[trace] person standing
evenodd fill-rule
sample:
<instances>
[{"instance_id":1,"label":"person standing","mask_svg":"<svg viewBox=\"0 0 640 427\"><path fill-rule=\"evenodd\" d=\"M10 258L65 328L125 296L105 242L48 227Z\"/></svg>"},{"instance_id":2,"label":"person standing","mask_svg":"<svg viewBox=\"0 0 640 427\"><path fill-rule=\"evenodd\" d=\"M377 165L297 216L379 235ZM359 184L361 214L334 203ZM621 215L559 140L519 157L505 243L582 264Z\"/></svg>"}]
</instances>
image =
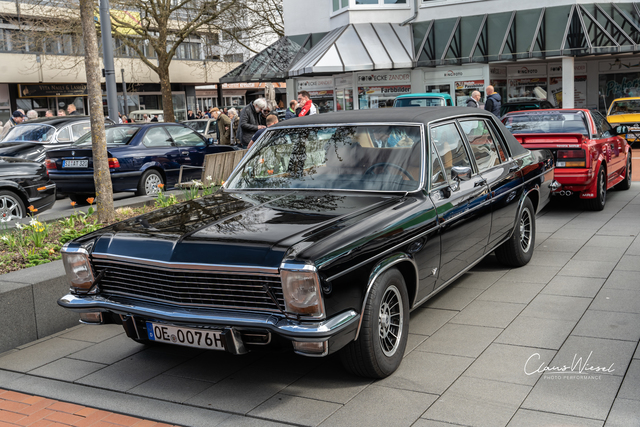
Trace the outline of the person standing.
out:
<instances>
[{"instance_id":1,"label":"person standing","mask_svg":"<svg viewBox=\"0 0 640 427\"><path fill-rule=\"evenodd\" d=\"M246 148L252 139L253 135L260 129L266 128L266 121L261 112L267 108L267 101L263 98L258 98L250 103L241 110L240 117L239 132L241 132L241 139L240 143L243 148Z\"/></svg>"},{"instance_id":2,"label":"person standing","mask_svg":"<svg viewBox=\"0 0 640 427\"><path fill-rule=\"evenodd\" d=\"M310 98L310 94L306 91L299 91L297 100L299 107L296 111L298 117L317 114L317 109Z\"/></svg>"},{"instance_id":3,"label":"person standing","mask_svg":"<svg viewBox=\"0 0 640 427\"><path fill-rule=\"evenodd\" d=\"M238 142L238 131L239 119L237 110L234 108L230 108L228 111L228 116L231 122L230 135L230 141L231 145L236 145Z\"/></svg>"},{"instance_id":4,"label":"person standing","mask_svg":"<svg viewBox=\"0 0 640 427\"><path fill-rule=\"evenodd\" d=\"M468 99L467 103L467 107L477 108L481 108L479 103L481 96L480 92L478 91L473 91L470 98Z\"/></svg>"},{"instance_id":5,"label":"person standing","mask_svg":"<svg viewBox=\"0 0 640 427\"><path fill-rule=\"evenodd\" d=\"M291 100L289 104L289 107L285 113L285 120L287 120L291 118L297 117L296 113L297 105L297 101L295 100Z\"/></svg>"},{"instance_id":6,"label":"person standing","mask_svg":"<svg viewBox=\"0 0 640 427\"><path fill-rule=\"evenodd\" d=\"M219 145L231 145L231 136L230 138L231 130L231 126L232 126L230 118L225 114L218 111L217 119L216 117L219 135Z\"/></svg>"},{"instance_id":7,"label":"person standing","mask_svg":"<svg viewBox=\"0 0 640 427\"><path fill-rule=\"evenodd\" d=\"M62 109L58 109L57 114L57 116L66 116L66 112Z\"/></svg>"},{"instance_id":8,"label":"person standing","mask_svg":"<svg viewBox=\"0 0 640 427\"><path fill-rule=\"evenodd\" d=\"M54 117L54 112L51 110L47 110L45 113L45 117Z\"/></svg>"},{"instance_id":9,"label":"person standing","mask_svg":"<svg viewBox=\"0 0 640 427\"><path fill-rule=\"evenodd\" d=\"M67 107L67 114L70 115L79 115L79 113L78 113L75 105L73 104L69 104Z\"/></svg>"},{"instance_id":10,"label":"person standing","mask_svg":"<svg viewBox=\"0 0 640 427\"><path fill-rule=\"evenodd\" d=\"M26 114L28 120L37 119L38 117L38 113L34 110L28 110Z\"/></svg>"},{"instance_id":11,"label":"person standing","mask_svg":"<svg viewBox=\"0 0 640 427\"><path fill-rule=\"evenodd\" d=\"M490 85L486 87L486 91L487 96L485 106L485 110L490 112L496 116L500 118L501 99L500 95L494 91L494 86Z\"/></svg>"},{"instance_id":12,"label":"person standing","mask_svg":"<svg viewBox=\"0 0 640 427\"><path fill-rule=\"evenodd\" d=\"M25 116L21 111L16 110L12 113L12 117L11 117L2 128L2 132L0 135L0 140L4 138L11 128L19 124L23 123Z\"/></svg>"},{"instance_id":13,"label":"person standing","mask_svg":"<svg viewBox=\"0 0 640 427\"><path fill-rule=\"evenodd\" d=\"M266 119L266 128L263 128L257 131L252 138L247 148L251 148L253 145L261 136L266 130L267 128L272 126L278 123L279 121L277 115L273 114L269 114Z\"/></svg>"},{"instance_id":14,"label":"person standing","mask_svg":"<svg viewBox=\"0 0 640 427\"><path fill-rule=\"evenodd\" d=\"M187 113L187 120L195 120L196 118L192 110L190 108Z\"/></svg>"}]
</instances>

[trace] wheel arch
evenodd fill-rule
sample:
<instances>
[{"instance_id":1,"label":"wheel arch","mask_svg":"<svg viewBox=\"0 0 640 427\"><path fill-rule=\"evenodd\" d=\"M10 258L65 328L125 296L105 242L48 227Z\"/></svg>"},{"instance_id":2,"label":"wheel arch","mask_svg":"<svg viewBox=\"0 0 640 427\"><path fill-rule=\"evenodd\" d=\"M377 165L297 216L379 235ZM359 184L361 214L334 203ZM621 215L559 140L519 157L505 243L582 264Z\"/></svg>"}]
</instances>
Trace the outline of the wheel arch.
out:
<instances>
[{"instance_id":1,"label":"wheel arch","mask_svg":"<svg viewBox=\"0 0 640 427\"><path fill-rule=\"evenodd\" d=\"M13 192L19 197L26 207L30 205L28 195L25 190L21 186L14 182L10 181L0 181L0 191L4 190Z\"/></svg>"},{"instance_id":2,"label":"wheel arch","mask_svg":"<svg viewBox=\"0 0 640 427\"><path fill-rule=\"evenodd\" d=\"M371 290L375 281L378 277L391 268L397 268L404 278L410 302L409 310L414 306L417 295L418 287L418 268L413 258L406 254L402 253L397 253L387 257L375 264L368 279L366 291L364 295L360 312L360 317L354 341L358 339L361 328L367 301Z\"/></svg>"},{"instance_id":3,"label":"wheel arch","mask_svg":"<svg viewBox=\"0 0 640 427\"><path fill-rule=\"evenodd\" d=\"M143 174L149 170L154 170L160 173L160 174L162 178L166 184L167 180L166 174L163 168L157 164L153 163L143 166L142 170Z\"/></svg>"}]
</instances>

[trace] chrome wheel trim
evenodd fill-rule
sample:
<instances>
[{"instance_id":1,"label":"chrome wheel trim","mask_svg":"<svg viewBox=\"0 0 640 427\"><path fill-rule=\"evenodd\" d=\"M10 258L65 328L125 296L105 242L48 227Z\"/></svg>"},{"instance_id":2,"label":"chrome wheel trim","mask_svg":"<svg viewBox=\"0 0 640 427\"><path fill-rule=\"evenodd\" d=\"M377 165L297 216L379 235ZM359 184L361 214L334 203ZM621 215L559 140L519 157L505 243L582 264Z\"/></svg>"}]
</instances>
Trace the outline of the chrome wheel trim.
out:
<instances>
[{"instance_id":1,"label":"chrome wheel trim","mask_svg":"<svg viewBox=\"0 0 640 427\"><path fill-rule=\"evenodd\" d=\"M395 285L391 285L385 291L380 304L378 321L379 327L379 333L380 347L385 356L390 357L394 355L398 349L404 332L403 323L403 312L404 312L401 293Z\"/></svg>"},{"instance_id":2,"label":"chrome wheel trim","mask_svg":"<svg viewBox=\"0 0 640 427\"><path fill-rule=\"evenodd\" d=\"M161 177L154 173L152 173L146 177L144 185L145 185L145 191L146 195L154 195L158 194L159 190L158 185L163 183Z\"/></svg>"},{"instance_id":3,"label":"chrome wheel trim","mask_svg":"<svg viewBox=\"0 0 640 427\"><path fill-rule=\"evenodd\" d=\"M524 208L521 215L520 222L520 244L522 249L525 254L530 250L532 238L532 220L531 213L528 208Z\"/></svg>"},{"instance_id":4,"label":"chrome wheel trim","mask_svg":"<svg viewBox=\"0 0 640 427\"><path fill-rule=\"evenodd\" d=\"M602 168L599 175L598 186L598 191L600 196L601 204L601 205L605 205L606 198L605 177L605 173L603 169Z\"/></svg>"},{"instance_id":5,"label":"chrome wheel trim","mask_svg":"<svg viewBox=\"0 0 640 427\"><path fill-rule=\"evenodd\" d=\"M626 174L626 180L630 183L632 179L632 161L630 156L629 154L628 158Z\"/></svg>"},{"instance_id":6,"label":"chrome wheel trim","mask_svg":"<svg viewBox=\"0 0 640 427\"><path fill-rule=\"evenodd\" d=\"M15 219L20 219L24 217L24 212L22 212L22 208L19 201L15 197L8 195L0 196L0 222L7 222L11 221Z\"/></svg>"}]
</instances>

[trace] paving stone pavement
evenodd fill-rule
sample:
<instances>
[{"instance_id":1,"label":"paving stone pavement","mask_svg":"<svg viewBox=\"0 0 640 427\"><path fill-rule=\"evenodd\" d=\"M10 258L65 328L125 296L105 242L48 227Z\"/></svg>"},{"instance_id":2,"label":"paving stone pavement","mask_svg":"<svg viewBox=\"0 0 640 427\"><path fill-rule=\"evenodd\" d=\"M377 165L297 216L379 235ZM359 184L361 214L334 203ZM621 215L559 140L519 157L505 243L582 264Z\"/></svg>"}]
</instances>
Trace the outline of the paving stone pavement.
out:
<instances>
[{"instance_id":1,"label":"paving stone pavement","mask_svg":"<svg viewBox=\"0 0 640 427\"><path fill-rule=\"evenodd\" d=\"M0 354L0 388L164 423L187 426L410 426L423 427L446 426L640 426L640 284L640 182L634 182L630 191L608 193L607 207L601 212L584 212L576 203L558 202L543 211L537 221L536 250L530 265L512 270L500 266L491 255L440 294L412 313L406 357L397 372L380 382L346 374L335 355L324 359L305 358L288 352L239 356L179 347L144 346L127 339L119 326L79 326Z\"/></svg>"}]
</instances>

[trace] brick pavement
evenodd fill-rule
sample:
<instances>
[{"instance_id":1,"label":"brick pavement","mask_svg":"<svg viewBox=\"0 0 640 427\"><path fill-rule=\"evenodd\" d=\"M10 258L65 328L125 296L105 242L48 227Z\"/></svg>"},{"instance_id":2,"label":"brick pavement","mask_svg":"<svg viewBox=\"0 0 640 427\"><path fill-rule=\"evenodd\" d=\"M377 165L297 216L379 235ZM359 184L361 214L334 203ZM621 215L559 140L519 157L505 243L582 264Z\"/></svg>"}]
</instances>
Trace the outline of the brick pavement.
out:
<instances>
[{"instance_id":1,"label":"brick pavement","mask_svg":"<svg viewBox=\"0 0 640 427\"><path fill-rule=\"evenodd\" d=\"M149 420L145 420L125 415L41 397L0 389L0 427L14 427L18 426L29 427L60 427L64 426L85 427L176 427L169 424L161 423Z\"/></svg>"}]
</instances>

